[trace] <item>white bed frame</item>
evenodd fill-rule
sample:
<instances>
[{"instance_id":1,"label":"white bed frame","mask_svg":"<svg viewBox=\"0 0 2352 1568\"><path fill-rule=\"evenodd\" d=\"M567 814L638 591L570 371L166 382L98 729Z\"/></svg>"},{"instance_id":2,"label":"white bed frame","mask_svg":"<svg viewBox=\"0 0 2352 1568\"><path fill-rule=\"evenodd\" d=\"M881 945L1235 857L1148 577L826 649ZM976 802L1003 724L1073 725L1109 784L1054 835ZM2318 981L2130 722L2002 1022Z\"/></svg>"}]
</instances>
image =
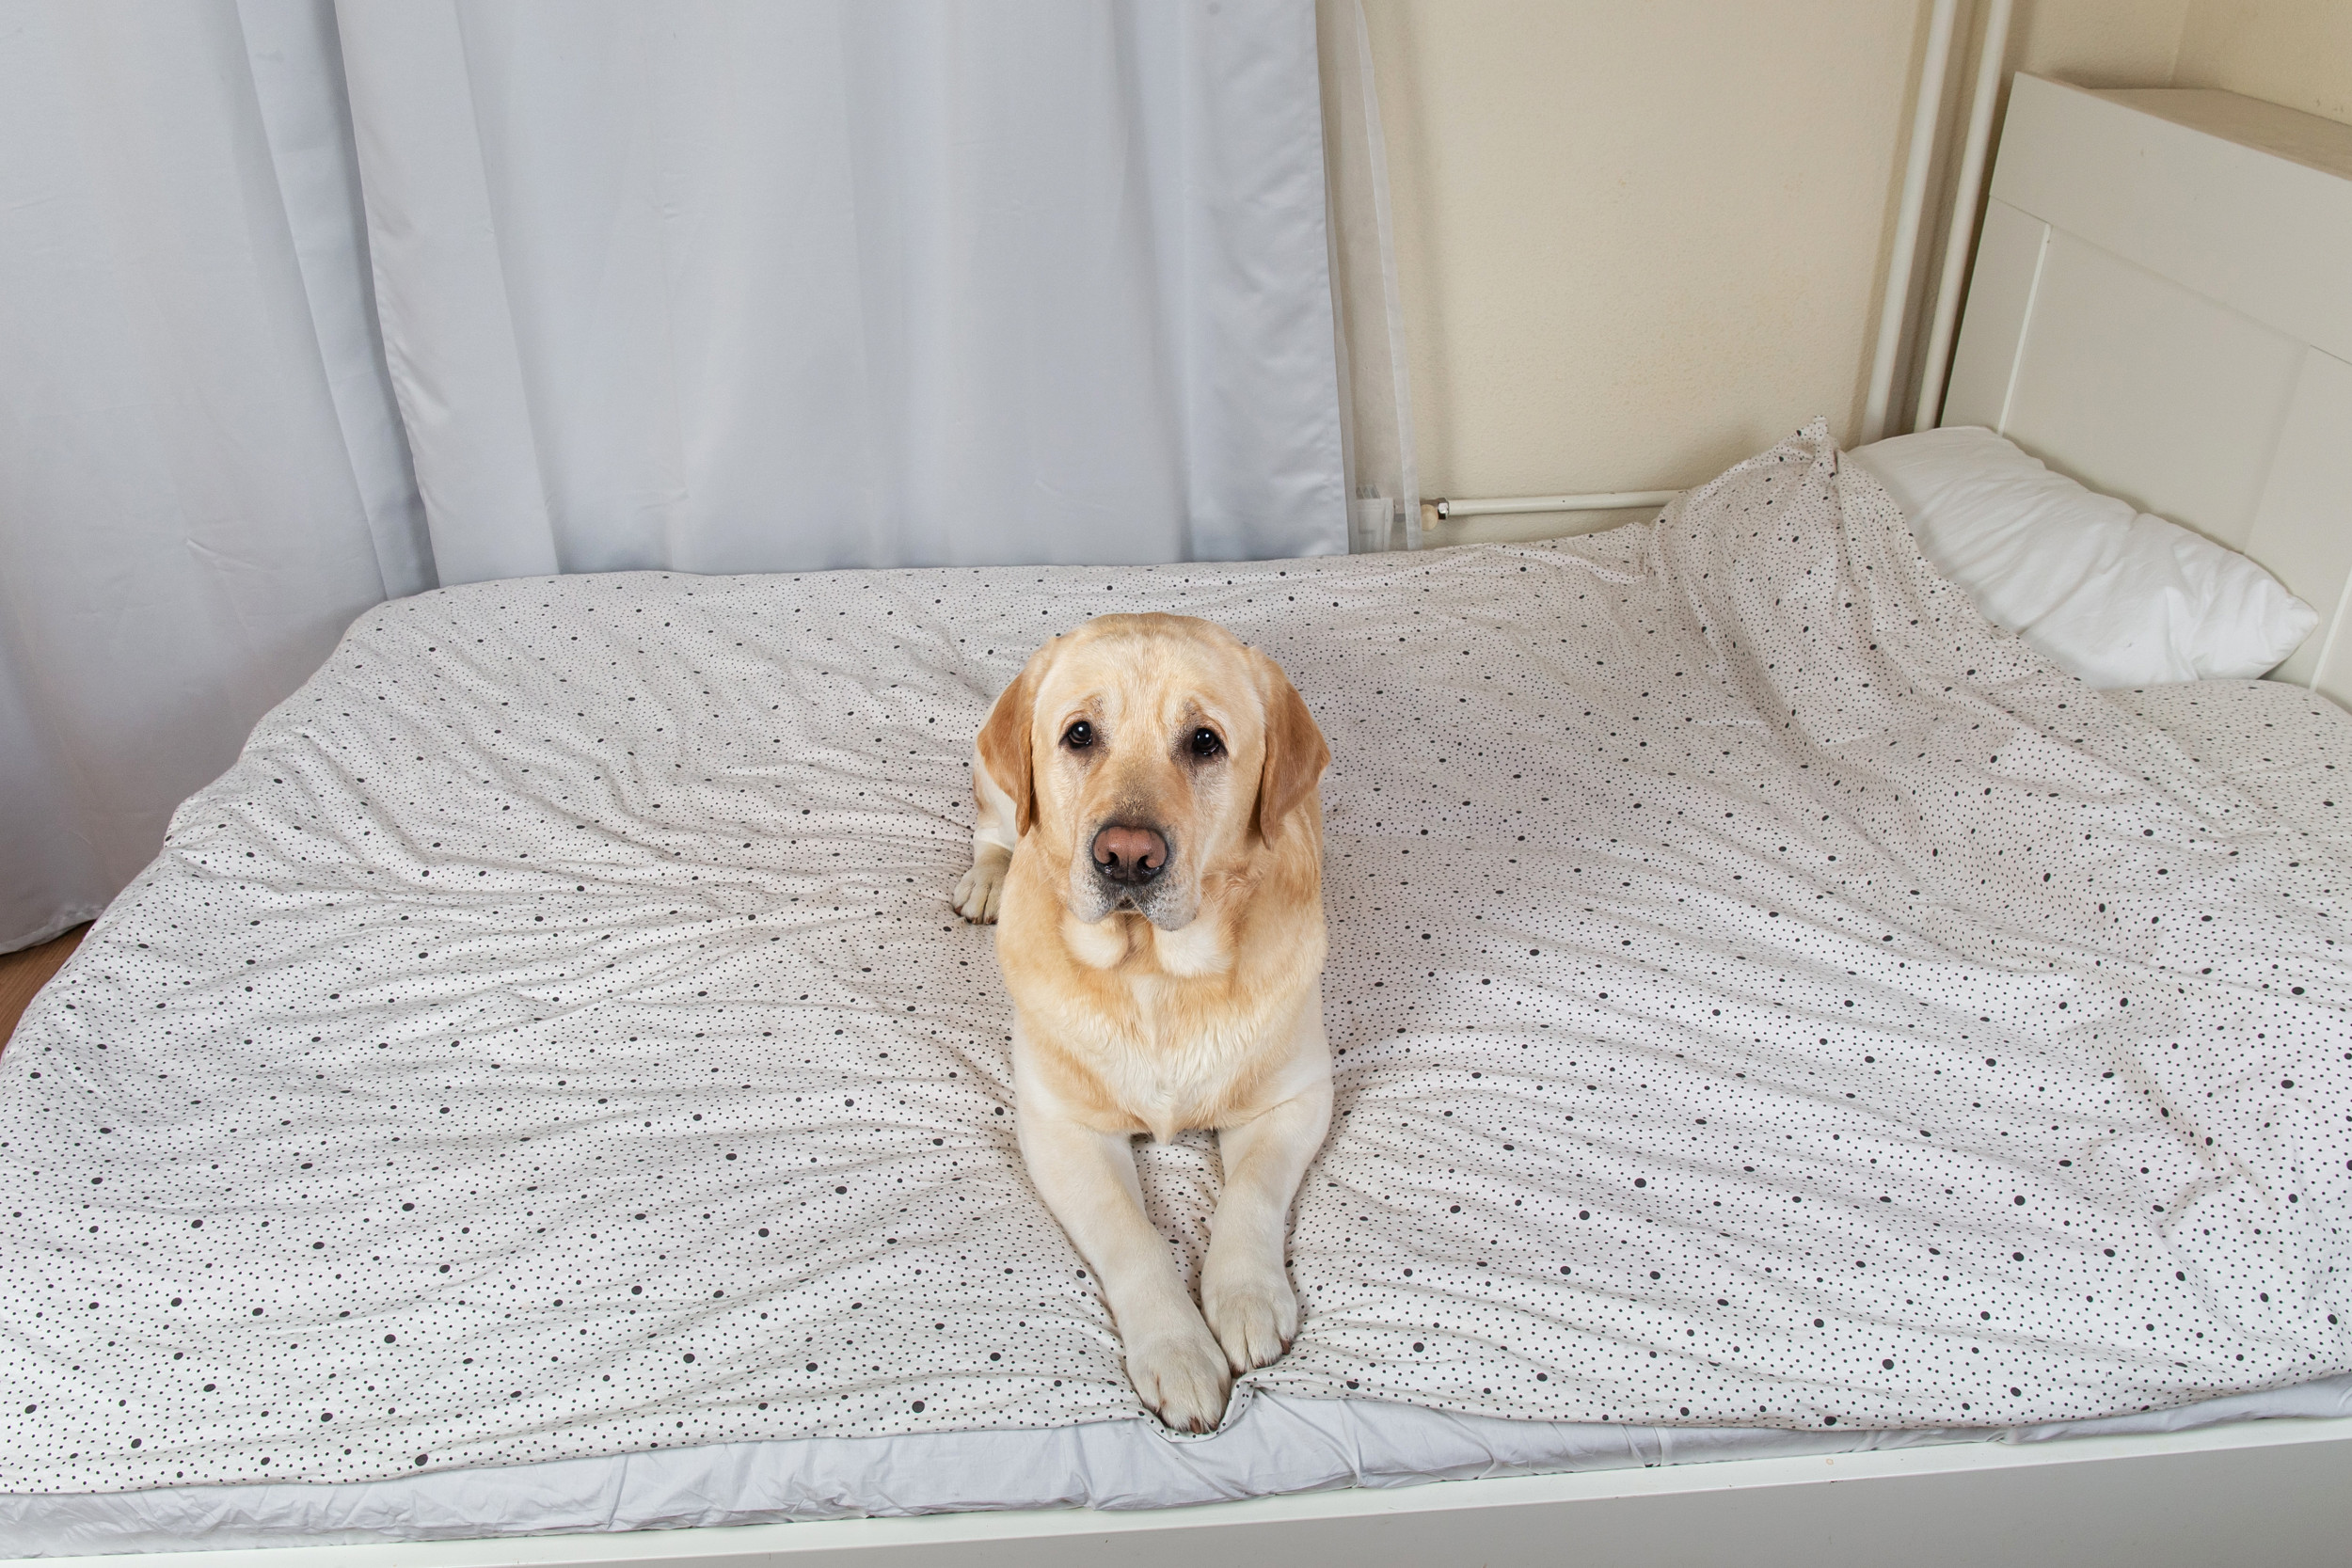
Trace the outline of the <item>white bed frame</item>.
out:
<instances>
[{"instance_id":1,"label":"white bed frame","mask_svg":"<svg viewBox=\"0 0 2352 1568\"><path fill-rule=\"evenodd\" d=\"M1943 422L1999 429L2055 467L2252 554L2324 613L2322 626L2280 673L2339 700L2352 696L2352 129L2219 92L2087 91L2020 75L2014 87ZM1680 1565L1736 1561L1747 1568L2061 1562L2072 1568L2232 1562L2340 1564L2352 1560L2352 1418L2243 1423L2145 1436L1923 1447L1831 1457L1767 1459L1280 1497L1147 1513L1002 1513L529 1539L165 1554L156 1568L488 1568L488 1564L856 1565L1092 1563L1112 1553L1129 1566L1256 1560Z\"/></svg>"},{"instance_id":2,"label":"white bed frame","mask_svg":"<svg viewBox=\"0 0 2352 1568\"><path fill-rule=\"evenodd\" d=\"M2352 636L2345 625L2352 560L2352 127L2220 91L2198 89L2083 90L2021 74L2012 92L1942 423L1986 425L2090 487L2122 497L2252 556L2321 613L2321 625L2276 675L2352 701Z\"/></svg>"}]
</instances>

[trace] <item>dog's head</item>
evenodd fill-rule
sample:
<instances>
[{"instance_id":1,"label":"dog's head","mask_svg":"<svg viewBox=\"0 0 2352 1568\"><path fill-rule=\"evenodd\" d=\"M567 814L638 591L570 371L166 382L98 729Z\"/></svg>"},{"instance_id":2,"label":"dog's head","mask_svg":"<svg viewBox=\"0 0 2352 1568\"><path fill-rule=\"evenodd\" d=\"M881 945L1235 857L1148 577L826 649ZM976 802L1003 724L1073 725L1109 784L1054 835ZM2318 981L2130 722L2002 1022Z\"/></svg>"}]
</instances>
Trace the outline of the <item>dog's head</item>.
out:
<instances>
[{"instance_id":1,"label":"dog's head","mask_svg":"<svg viewBox=\"0 0 2352 1568\"><path fill-rule=\"evenodd\" d=\"M1082 922L1096 922L1117 910L1133 910L1163 930L1182 929L1200 912L1204 875L1235 864L1285 832L1302 831L1289 820L1311 793L1330 756L1324 737L1282 670L1216 625L1192 617L1153 614L1103 616L1042 647L1000 696L977 740L980 762L1013 803L1017 829L1066 880L1068 911Z\"/></svg>"}]
</instances>

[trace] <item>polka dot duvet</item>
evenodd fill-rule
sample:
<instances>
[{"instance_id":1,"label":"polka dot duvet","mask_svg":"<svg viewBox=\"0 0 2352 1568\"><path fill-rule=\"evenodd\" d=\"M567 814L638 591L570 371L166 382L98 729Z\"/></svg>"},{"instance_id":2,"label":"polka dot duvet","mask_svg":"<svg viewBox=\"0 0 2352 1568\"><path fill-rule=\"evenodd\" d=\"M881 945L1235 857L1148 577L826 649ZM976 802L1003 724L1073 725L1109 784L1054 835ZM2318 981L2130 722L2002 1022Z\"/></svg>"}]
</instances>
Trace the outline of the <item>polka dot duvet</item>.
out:
<instances>
[{"instance_id":1,"label":"polka dot duvet","mask_svg":"<svg viewBox=\"0 0 2352 1568\"><path fill-rule=\"evenodd\" d=\"M1307 1323L1254 1388L1531 1419L1803 1428L2010 1425L2153 1408L2352 1370L2344 1226L2352 1215L2352 863L2329 822L2284 815L1983 621L1918 559L1899 513L1813 430L1684 497L1659 522L1554 544L1245 566L871 572L731 578L635 574L479 584L379 607L174 822L165 852L114 906L0 1058L0 1493L323 1480L767 1438L1051 1426L1139 1417L1096 1292L1025 1180L1010 1131L1007 1004L988 941L945 905L968 855L970 739L996 689L1053 631L1108 610L1168 609L1218 619L1282 662L1329 734L1327 1006L1339 1114L1299 1200L1292 1255ZM1213 1144L1191 1137L1142 1156L1154 1218L1194 1264L1216 1180Z\"/></svg>"}]
</instances>

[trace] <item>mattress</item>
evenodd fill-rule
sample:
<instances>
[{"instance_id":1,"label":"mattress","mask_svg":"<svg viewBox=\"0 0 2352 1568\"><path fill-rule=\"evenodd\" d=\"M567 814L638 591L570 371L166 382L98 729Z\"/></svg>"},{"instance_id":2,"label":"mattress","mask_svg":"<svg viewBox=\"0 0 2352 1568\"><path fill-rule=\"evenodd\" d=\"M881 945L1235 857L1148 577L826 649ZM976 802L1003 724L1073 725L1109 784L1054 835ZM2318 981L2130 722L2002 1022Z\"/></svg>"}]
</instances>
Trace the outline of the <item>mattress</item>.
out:
<instances>
[{"instance_id":1,"label":"mattress","mask_svg":"<svg viewBox=\"0 0 2352 1568\"><path fill-rule=\"evenodd\" d=\"M2342 857L2327 740L2333 709L2274 687L2200 712L2276 739L2270 772L2240 783L2130 705L2085 689L1983 623L1916 559L1899 513L1816 436L1775 450L1645 525L1557 544L1243 567L842 574L733 580L640 575L484 585L382 607L175 822L166 852L104 918L0 1059L7 1180L0 1479L15 1541L91 1514L268 1530L252 1495L326 1530L339 1501L476 1496L485 1465L608 1501L619 1477L759 1476L751 1492L697 1494L727 1516L961 1505L979 1495L895 1491L837 1456L885 1443L1203 1456L1035 1469L1030 1490L1115 1501L1400 1476L1729 1441L1703 1429L1764 1429L1772 1442L2091 1420L2311 1384L2352 1367L2342 1321ZM1054 626L1147 605L1214 616L1281 659L1329 732L1330 1022L1342 1116L1301 1198L1292 1253L1308 1326L1205 1447L1172 1444L1138 1422L1100 1305L1023 1182L1009 1139L1004 1005L985 942L944 909L967 850L967 742L992 694ZM1189 1266L1215 1183L1213 1150L1194 1138L1141 1155L1151 1206ZM1295 1473L1248 1463L1256 1430L1327 1433ZM1328 1461L1384 1421L1423 1469ZM452 1514L445 1534L556 1526Z\"/></svg>"}]
</instances>

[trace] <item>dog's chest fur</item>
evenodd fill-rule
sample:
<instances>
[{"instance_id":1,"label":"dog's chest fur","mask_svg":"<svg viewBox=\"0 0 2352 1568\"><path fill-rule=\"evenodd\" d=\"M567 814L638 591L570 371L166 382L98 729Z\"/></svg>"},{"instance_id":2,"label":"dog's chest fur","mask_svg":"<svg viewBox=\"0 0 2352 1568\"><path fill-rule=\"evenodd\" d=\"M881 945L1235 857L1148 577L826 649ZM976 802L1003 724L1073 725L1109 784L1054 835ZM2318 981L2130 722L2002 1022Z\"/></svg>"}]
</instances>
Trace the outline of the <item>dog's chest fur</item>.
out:
<instances>
[{"instance_id":1,"label":"dog's chest fur","mask_svg":"<svg viewBox=\"0 0 2352 1568\"><path fill-rule=\"evenodd\" d=\"M1089 925L1064 915L1010 953L999 945L1004 971L1033 1047L1055 1064L1057 1092L1104 1130L1146 1131L1163 1141L1188 1128L1223 1125L1248 1112L1268 1076L1285 1067L1299 1009L1312 998L1325 942L1320 908L1311 906L1278 935L1247 929L1211 911L1180 931L1158 931L1133 915L1114 915ZM1025 924L1009 908L1007 929Z\"/></svg>"}]
</instances>

